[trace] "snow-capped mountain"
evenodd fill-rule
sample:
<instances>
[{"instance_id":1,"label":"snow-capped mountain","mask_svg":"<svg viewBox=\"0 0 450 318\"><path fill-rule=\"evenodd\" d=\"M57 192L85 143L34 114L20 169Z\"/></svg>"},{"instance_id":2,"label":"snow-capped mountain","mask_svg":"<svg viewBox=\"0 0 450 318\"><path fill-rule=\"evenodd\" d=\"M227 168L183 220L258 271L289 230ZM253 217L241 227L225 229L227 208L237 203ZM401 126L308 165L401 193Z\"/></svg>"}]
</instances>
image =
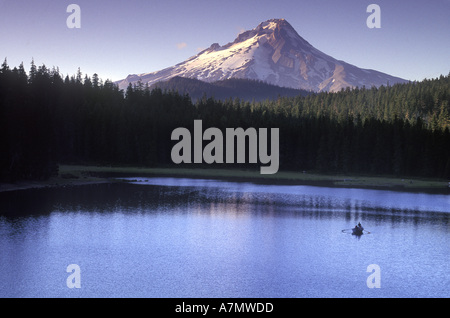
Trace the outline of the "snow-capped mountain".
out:
<instances>
[{"instance_id":1,"label":"snow-capped mountain","mask_svg":"<svg viewBox=\"0 0 450 318\"><path fill-rule=\"evenodd\" d=\"M130 84L140 81L149 85L162 81L166 81L176 76L196 79L207 82L213 82L233 78L261 80L278 86L315 91L328 91L335 92L347 87L368 87L407 82L406 80L373 70L362 69L342 61L337 60L315 48L300 36L285 19L271 19L260 24L254 29L241 33L234 41L222 46L216 43L212 44L209 48L179 64L156 72L130 75L124 80L116 82L122 90Z\"/></svg>"}]
</instances>

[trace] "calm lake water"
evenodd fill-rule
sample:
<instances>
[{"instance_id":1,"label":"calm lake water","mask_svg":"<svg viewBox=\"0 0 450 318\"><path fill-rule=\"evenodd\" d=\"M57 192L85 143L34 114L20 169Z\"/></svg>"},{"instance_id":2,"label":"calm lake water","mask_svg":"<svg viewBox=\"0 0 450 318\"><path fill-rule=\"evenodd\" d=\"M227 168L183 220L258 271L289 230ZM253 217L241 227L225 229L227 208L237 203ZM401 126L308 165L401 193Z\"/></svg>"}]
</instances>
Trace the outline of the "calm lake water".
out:
<instances>
[{"instance_id":1,"label":"calm lake water","mask_svg":"<svg viewBox=\"0 0 450 318\"><path fill-rule=\"evenodd\" d=\"M400 192L303 186L273 186L205 180L162 178L132 178L137 182L105 184L56 189L42 189L0 193L0 297L300 297L450 297L450 195L404 193ZM70 274L66 270L71 263L79 266L81 288L68 288L66 281ZM380 282L380 288L368 288L367 280L373 273L366 270L371 263L379 266L374 282ZM359 237L350 234L350 229L360 221L368 232Z\"/></svg>"}]
</instances>

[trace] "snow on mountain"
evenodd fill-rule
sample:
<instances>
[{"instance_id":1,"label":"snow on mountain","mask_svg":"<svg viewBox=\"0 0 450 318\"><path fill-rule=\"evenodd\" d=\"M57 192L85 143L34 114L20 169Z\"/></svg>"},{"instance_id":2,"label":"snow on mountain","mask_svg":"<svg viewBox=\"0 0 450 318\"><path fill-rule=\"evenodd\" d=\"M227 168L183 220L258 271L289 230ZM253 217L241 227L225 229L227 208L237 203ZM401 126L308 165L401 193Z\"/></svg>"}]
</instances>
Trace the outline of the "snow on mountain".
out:
<instances>
[{"instance_id":1,"label":"snow on mountain","mask_svg":"<svg viewBox=\"0 0 450 318\"><path fill-rule=\"evenodd\" d=\"M129 75L126 79L116 82L121 89L125 89L131 83L135 83L139 80L150 85L162 81L166 81L176 76L196 79L207 82L212 82L234 78L261 80L274 85L285 87L315 91L328 91L335 92L347 87L368 87L407 82L406 80L376 71L372 70L361 69L345 62L337 60L315 48L300 36L285 19L271 19L260 24L254 29L241 33L234 41L222 46L216 43L212 44L209 48L179 64L156 72L133 75Z\"/></svg>"}]
</instances>

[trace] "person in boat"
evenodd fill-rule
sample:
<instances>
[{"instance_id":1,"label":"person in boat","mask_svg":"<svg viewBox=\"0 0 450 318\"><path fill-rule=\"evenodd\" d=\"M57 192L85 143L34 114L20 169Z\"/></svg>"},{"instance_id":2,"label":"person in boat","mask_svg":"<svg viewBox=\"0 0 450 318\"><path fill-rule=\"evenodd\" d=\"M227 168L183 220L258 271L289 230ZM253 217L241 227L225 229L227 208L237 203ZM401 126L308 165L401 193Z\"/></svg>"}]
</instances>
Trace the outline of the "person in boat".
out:
<instances>
[{"instance_id":1,"label":"person in boat","mask_svg":"<svg viewBox=\"0 0 450 318\"><path fill-rule=\"evenodd\" d=\"M356 235L360 235L362 234L362 230L357 226L359 225L355 225L355 226L352 230L352 234Z\"/></svg>"}]
</instances>

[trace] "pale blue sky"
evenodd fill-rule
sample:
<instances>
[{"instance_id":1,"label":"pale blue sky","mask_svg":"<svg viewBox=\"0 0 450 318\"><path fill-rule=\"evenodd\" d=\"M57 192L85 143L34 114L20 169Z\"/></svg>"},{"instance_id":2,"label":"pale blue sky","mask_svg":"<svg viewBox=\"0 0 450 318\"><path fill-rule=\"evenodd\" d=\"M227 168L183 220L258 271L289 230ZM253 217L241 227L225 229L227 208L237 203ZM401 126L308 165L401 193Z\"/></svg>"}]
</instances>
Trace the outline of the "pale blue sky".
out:
<instances>
[{"instance_id":1,"label":"pale blue sky","mask_svg":"<svg viewBox=\"0 0 450 318\"><path fill-rule=\"evenodd\" d=\"M74 75L79 67L84 74L98 73L102 79L120 80L130 74L156 71L183 61L216 42L222 45L232 41L243 30L255 28L260 22L273 18L285 18L301 36L318 49L336 58L363 68L374 69L410 80L420 80L449 74L450 68L450 0L367 0L317 0L313 1L293 0L229 0L225 1L205 0L129 0L125 1L105 0L0 0L0 61L6 57L10 66L17 66L23 61L28 72L31 59L38 65L44 63L47 67L58 66L63 74ZM81 9L81 29L67 29L66 21L69 14L65 10L70 3L78 4ZM366 9L373 2L381 7L381 29L369 29L366 25L367 14Z\"/></svg>"}]
</instances>

